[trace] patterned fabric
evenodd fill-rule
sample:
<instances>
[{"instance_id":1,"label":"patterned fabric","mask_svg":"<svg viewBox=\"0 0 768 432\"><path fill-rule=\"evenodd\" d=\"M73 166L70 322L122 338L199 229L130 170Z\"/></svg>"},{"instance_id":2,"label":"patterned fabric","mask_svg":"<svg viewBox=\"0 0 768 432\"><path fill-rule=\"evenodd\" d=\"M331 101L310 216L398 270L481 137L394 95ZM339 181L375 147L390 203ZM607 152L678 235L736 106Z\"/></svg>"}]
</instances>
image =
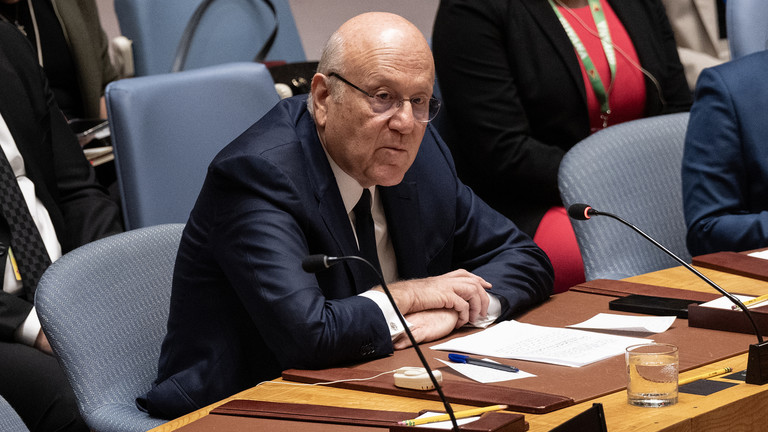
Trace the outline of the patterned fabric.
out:
<instances>
[{"instance_id":1,"label":"patterned fabric","mask_svg":"<svg viewBox=\"0 0 768 432\"><path fill-rule=\"evenodd\" d=\"M13 408L4 398L0 397L0 431L7 432L29 432L29 430Z\"/></svg>"},{"instance_id":2,"label":"patterned fabric","mask_svg":"<svg viewBox=\"0 0 768 432\"><path fill-rule=\"evenodd\" d=\"M33 220L17 182L16 177L2 149L0 149L0 199L3 214L11 232L11 248L19 269L23 286L29 298L34 293L41 275L51 263L49 256L38 230Z\"/></svg>"},{"instance_id":3,"label":"patterned fabric","mask_svg":"<svg viewBox=\"0 0 768 432\"><path fill-rule=\"evenodd\" d=\"M684 140L689 117L689 113L677 113L636 120L609 127L590 136L573 147L565 156L561 164L558 180L562 198L566 208L575 203L587 203L596 209L615 214L634 224L688 263L692 258L686 247L686 228L683 213L681 166ZM582 255L586 280L601 279L620 279L680 265L641 236L619 222L606 217L595 217L588 221L571 221Z\"/></svg>"},{"instance_id":4,"label":"patterned fabric","mask_svg":"<svg viewBox=\"0 0 768 432\"><path fill-rule=\"evenodd\" d=\"M183 224L168 224L132 230L89 243L66 254L51 265L41 279L35 301L39 317L53 350L73 387L81 413L91 430L103 432L143 432L163 424L164 420L153 418L136 407L135 398L149 390L156 376L161 344L166 333L173 269Z\"/></svg>"}]
</instances>

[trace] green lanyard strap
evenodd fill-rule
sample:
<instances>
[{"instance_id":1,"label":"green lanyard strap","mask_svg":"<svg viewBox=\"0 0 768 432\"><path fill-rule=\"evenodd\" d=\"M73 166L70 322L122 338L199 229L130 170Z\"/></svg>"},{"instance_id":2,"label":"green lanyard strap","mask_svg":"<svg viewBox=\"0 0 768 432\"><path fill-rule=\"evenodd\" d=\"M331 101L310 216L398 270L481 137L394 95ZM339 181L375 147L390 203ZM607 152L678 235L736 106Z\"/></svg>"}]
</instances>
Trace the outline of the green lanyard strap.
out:
<instances>
[{"instance_id":1,"label":"green lanyard strap","mask_svg":"<svg viewBox=\"0 0 768 432\"><path fill-rule=\"evenodd\" d=\"M599 74L592 61L584 45L575 31L559 10L554 0L549 0L550 4L581 60L587 73L588 78L599 103L603 121L603 127L607 127L607 117L611 113L609 104L608 95ZM599 0L588 0L589 7L597 28L599 37L608 63L611 75L611 88L616 74L616 57L609 30L606 18Z\"/></svg>"}]
</instances>

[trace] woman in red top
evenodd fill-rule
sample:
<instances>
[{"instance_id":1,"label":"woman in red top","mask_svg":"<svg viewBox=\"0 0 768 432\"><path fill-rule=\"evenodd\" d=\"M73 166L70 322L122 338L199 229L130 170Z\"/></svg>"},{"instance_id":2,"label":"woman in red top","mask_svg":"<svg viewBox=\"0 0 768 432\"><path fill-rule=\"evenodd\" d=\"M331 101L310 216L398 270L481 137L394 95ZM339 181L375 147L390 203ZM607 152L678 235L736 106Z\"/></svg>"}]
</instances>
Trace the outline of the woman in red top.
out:
<instances>
[{"instance_id":1,"label":"woman in red top","mask_svg":"<svg viewBox=\"0 0 768 432\"><path fill-rule=\"evenodd\" d=\"M584 279L582 262L571 226L561 202L557 186L557 173L562 156L577 142L599 129L628 120L690 109L691 97L663 5L657 0L442 0L434 26L433 47L445 113L441 132L454 153L460 176L488 203L511 219L546 251L555 268L555 292L563 291Z\"/></svg>"}]
</instances>

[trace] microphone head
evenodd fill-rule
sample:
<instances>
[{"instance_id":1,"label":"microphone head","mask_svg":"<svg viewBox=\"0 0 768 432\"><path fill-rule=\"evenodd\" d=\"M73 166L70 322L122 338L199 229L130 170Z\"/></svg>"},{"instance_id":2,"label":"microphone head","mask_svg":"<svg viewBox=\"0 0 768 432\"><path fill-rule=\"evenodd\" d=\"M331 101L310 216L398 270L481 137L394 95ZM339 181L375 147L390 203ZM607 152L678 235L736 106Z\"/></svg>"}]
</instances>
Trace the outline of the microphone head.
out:
<instances>
[{"instance_id":1,"label":"microphone head","mask_svg":"<svg viewBox=\"0 0 768 432\"><path fill-rule=\"evenodd\" d=\"M329 266L326 260L327 256L323 254L316 254L308 256L302 260L302 268L305 272L310 273L315 273L327 269Z\"/></svg>"},{"instance_id":2,"label":"microphone head","mask_svg":"<svg viewBox=\"0 0 768 432\"><path fill-rule=\"evenodd\" d=\"M581 203L576 203L571 205L568 209L568 216L576 220L586 220L590 219L594 211L591 206Z\"/></svg>"}]
</instances>

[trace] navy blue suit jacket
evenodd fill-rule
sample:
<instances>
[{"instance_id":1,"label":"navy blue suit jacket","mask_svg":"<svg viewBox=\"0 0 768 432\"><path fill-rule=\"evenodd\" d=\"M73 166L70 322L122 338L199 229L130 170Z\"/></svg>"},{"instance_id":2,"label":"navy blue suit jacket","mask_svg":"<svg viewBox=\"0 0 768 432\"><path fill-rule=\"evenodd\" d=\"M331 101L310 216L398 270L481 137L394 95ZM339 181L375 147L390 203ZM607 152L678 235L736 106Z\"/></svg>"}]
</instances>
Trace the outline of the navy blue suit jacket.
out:
<instances>
[{"instance_id":1,"label":"navy blue suit jacket","mask_svg":"<svg viewBox=\"0 0 768 432\"><path fill-rule=\"evenodd\" d=\"M155 416L176 417L274 377L289 368L323 368L367 360L393 353L390 332L379 308L370 299L355 295L370 289L358 279L366 270L356 262L344 263L315 275L301 271L301 260L311 254L358 255L355 238L335 180L306 105L305 97L286 99L220 153L211 164L202 190L184 231L176 264L167 337L163 344L156 385L140 402ZM499 297L503 307L502 320L549 297L553 280L551 267L544 253L512 223L484 203L457 179L450 153L432 128L428 128L416 159L399 186L379 188L402 280L437 275L462 267L474 272L494 284L491 292Z\"/></svg>"},{"instance_id":2,"label":"navy blue suit jacket","mask_svg":"<svg viewBox=\"0 0 768 432\"><path fill-rule=\"evenodd\" d=\"M685 217L688 229L687 243L692 256L720 251L741 251L768 247L768 122L766 118L766 103L768 99L768 85L765 74L768 69L768 50L702 71L699 78L686 137L682 174Z\"/></svg>"}]
</instances>

